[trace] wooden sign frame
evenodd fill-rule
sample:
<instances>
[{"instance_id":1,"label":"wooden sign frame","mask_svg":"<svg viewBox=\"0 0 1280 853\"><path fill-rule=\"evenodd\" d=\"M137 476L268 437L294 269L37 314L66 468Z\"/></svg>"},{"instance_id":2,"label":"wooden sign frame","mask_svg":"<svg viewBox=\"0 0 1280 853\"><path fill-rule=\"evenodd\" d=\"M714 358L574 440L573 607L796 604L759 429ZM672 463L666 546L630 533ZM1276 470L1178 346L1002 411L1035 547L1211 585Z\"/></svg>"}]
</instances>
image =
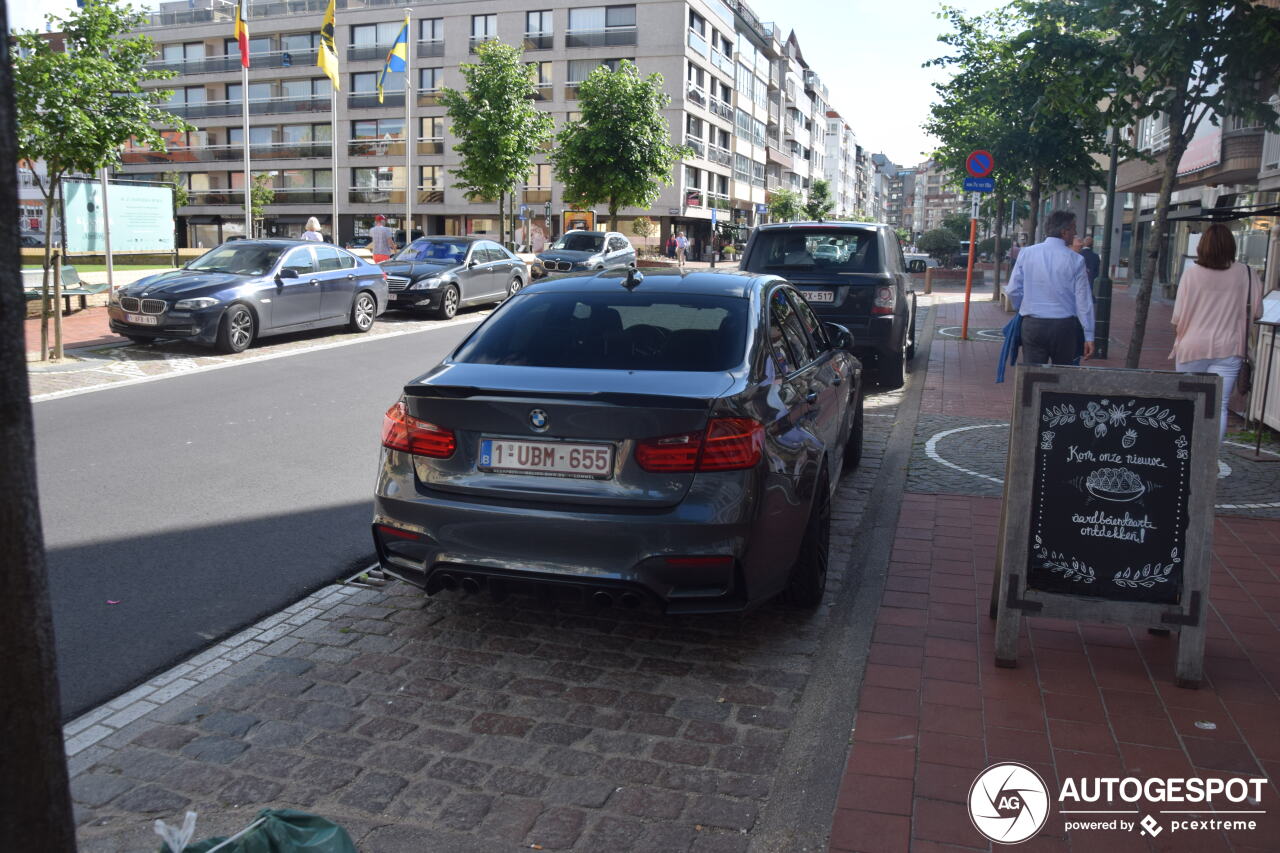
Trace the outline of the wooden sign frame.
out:
<instances>
[{"instance_id":1,"label":"wooden sign frame","mask_svg":"<svg viewBox=\"0 0 1280 853\"><path fill-rule=\"evenodd\" d=\"M1022 616L1037 616L1179 631L1175 681L1180 687L1199 687L1203 672L1212 534L1217 480L1218 420L1220 416L1221 380L1216 374L1187 374L1161 371L1018 365L992 605L996 617L995 661L998 666L1015 667ZM1088 572L1087 582L1076 587L1094 594L1072 594L1061 589L1044 589L1045 568L1062 569L1064 579L1072 575L1074 557L1033 545L1033 537L1039 537L1045 500L1036 494L1037 464L1047 471L1055 434L1047 428L1063 424L1060 430L1091 430L1095 436L1124 427L1124 447L1141 452L1135 445L1142 430L1148 430L1161 446L1176 447L1177 516L1184 516L1185 527L1166 533L1161 552L1144 561L1121 556L1127 549L1115 548L1118 563L1077 567ZM1090 507L1106 505L1082 521L1087 526L1098 512L1121 512L1113 507L1130 506L1107 502L1133 500L1120 492L1098 495L1106 500L1092 501L1087 492L1097 495L1104 477L1129 478L1135 491L1158 486L1143 486L1142 479L1122 465L1106 468L1106 461L1078 465L1080 498ZM1169 518L1134 520L1126 508L1119 524L1107 524L1105 534L1119 538L1145 534L1144 528L1168 528ZM1117 599L1134 594L1134 581L1171 599L1161 602ZM1119 462L1129 458L1128 451L1098 454L1103 459ZM1167 535L1176 535L1181 546L1170 559ZM1163 457L1136 457L1164 470ZM1034 572L1039 572L1039 589L1027 583ZM1047 412L1042 404L1047 393L1055 405ZM1066 439L1058 440L1056 452L1061 460ZM1072 462L1080 461L1074 447L1066 451ZM1073 396L1081 403L1063 405L1063 397ZM1171 412L1175 409L1185 417L1176 423ZM1062 483L1052 499L1062 501ZM1103 409L1111 413L1110 419L1097 418Z\"/></svg>"}]
</instances>

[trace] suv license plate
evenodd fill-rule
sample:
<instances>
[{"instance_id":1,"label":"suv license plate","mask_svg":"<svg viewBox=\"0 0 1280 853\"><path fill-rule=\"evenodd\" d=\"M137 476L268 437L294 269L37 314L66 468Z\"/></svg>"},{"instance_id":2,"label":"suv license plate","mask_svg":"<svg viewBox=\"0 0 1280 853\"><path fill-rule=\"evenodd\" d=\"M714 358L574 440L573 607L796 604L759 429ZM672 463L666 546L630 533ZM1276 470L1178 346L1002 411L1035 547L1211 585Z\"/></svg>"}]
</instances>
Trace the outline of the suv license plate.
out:
<instances>
[{"instance_id":1,"label":"suv license plate","mask_svg":"<svg viewBox=\"0 0 1280 853\"><path fill-rule=\"evenodd\" d=\"M614 449L612 445L559 442L541 442L517 440L481 439L478 469L488 472L510 472L552 476L598 479L607 479L611 477Z\"/></svg>"},{"instance_id":2,"label":"suv license plate","mask_svg":"<svg viewBox=\"0 0 1280 853\"><path fill-rule=\"evenodd\" d=\"M140 325L158 325L159 318L156 316L136 314L126 314L126 321L133 324Z\"/></svg>"},{"instance_id":3,"label":"suv license plate","mask_svg":"<svg viewBox=\"0 0 1280 853\"><path fill-rule=\"evenodd\" d=\"M802 290L799 291L804 299L809 302L830 303L834 303L834 292L829 290Z\"/></svg>"}]
</instances>

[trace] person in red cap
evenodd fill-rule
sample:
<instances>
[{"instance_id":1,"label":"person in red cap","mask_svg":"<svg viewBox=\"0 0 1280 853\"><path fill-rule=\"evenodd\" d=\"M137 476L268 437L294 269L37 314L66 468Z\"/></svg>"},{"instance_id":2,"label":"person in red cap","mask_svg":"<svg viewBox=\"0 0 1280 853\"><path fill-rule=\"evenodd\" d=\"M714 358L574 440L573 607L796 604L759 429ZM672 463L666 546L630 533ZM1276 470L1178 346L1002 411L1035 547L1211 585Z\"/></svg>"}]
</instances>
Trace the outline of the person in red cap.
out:
<instances>
[{"instance_id":1,"label":"person in red cap","mask_svg":"<svg viewBox=\"0 0 1280 853\"><path fill-rule=\"evenodd\" d=\"M375 226L370 229L369 235L371 239L370 248L374 262L378 263L389 260L396 250L393 231L385 225L386 220L384 216L380 214L375 217Z\"/></svg>"}]
</instances>

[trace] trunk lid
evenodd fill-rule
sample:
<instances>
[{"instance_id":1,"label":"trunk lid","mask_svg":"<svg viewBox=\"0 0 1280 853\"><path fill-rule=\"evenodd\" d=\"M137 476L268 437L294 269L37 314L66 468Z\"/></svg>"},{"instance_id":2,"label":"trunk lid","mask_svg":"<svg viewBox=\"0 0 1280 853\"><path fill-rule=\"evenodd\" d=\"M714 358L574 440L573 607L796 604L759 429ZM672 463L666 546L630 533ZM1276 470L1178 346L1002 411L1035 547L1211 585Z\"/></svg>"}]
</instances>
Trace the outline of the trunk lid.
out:
<instances>
[{"instance_id":1,"label":"trunk lid","mask_svg":"<svg viewBox=\"0 0 1280 853\"><path fill-rule=\"evenodd\" d=\"M405 404L410 416L454 431L458 448L449 459L413 457L420 488L526 503L588 504L595 507L662 508L677 505L688 491L695 474L645 472L636 462L634 450L638 440L704 430L712 404L735 384L735 374L725 372L618 371L454 363L446 363L404 387ZM587 448L611 448L612 462L607 479L487 470L481 464L481 444L484 440L580 444Z\"/></svg>"}]
</instances>

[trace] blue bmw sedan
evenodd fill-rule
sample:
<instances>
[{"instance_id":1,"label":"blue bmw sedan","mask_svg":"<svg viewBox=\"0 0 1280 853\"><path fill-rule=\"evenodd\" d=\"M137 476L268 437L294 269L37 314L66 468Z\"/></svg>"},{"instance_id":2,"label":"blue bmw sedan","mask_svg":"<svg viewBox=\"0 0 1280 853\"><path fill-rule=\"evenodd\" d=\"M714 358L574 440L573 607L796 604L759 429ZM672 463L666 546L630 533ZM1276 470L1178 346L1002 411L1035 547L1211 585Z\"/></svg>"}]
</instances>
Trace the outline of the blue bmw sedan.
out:
<instances>
[{"instance_id":1,"label":"blue bmw sedan","mask_svg":"<svg viewBox=\"0 0 1280 853\"><path fill-rule=\"evenodd\" d=\"M672 614L742 611L781 594L799 606L819 605L826 585L832 495L843 470L858 464L863 428L862 370L847 329L820 321L793 287L777 276L738 273L615 270L539 283L512 296L435 368L408 383L385 415L372 532L382 568L433 593L451 589L500 595L524 585L557 588L605 605L636 606L648 602Z\"/></svg>"},{"instance_id":2,"label":"blue bmw sedan","mask_svg":"<svg viewBox=\"0 0 1280 853\"><path fill-rule=\"evenodd\" d=\"M388 284L381 268L333 245L291 240L244 240L225 243L179 269L150 276L117 290L108 306L110 330L141 344L160 338L185 338L229 353L242 352L259 337L343 325L357 332L367 332L388 304Z\"/></svg>"}]
</instances>

